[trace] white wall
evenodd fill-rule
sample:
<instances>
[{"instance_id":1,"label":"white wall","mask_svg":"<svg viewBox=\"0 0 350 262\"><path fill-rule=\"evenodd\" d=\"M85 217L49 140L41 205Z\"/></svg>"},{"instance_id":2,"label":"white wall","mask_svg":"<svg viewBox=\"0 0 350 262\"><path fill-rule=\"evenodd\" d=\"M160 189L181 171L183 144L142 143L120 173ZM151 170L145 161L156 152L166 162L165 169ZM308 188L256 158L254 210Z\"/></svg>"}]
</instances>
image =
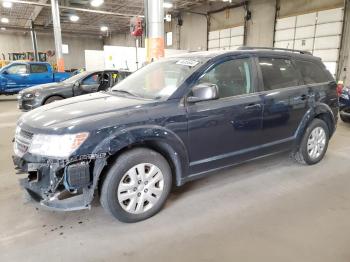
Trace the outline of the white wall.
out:
<instances>
[{"instance_id":1,"label":"white wall","mask_svg":"<svg viewBox=\"0 0 350 262\"><path fill-rule=\"evenodd\" d=\"M132 34L128 33L120 33L116 34L113 34L105 39L105 45L116 46L135 46L135 38L130 35Z\"/></svg>"},{"instance_id":2,"label":"white wall","mask_svg":"<svg viewBox=\"0 0 350 262\"><path fill-rule=\"evenodd\" d=\"M69 48L69 54L64 55L66 69L76 68L80 68L85 66L85 55L84 51L87 49L98 50L103 50L103 43L102 39L90 37L63 36L63 43L68 44ZM31 39L31 35L28 33L5 33L1 32L0 35L0 53L4 53L8 60L8 52L29 52L33 51ZM44 52L50 50L55 50L54 41L53 35L45 34L38 34L37 37L38 46L38 50Z\"/></svg>"}]
</instances>

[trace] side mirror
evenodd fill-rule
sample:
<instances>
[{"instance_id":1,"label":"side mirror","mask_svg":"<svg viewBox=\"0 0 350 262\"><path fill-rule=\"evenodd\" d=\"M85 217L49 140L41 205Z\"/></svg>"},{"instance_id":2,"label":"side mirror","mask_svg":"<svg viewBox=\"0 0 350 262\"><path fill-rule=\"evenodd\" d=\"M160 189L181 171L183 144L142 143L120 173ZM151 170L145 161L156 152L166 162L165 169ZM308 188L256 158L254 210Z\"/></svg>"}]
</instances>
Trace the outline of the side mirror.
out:
<instances>
[{"instance_id":1,"label":"side mirror","mask_svg":"<svg viewBox=\"0 0 350 262\"><path fill-rule=\"evenodd\" d=\"M188 97L187 98L187 102L192 103L196 103L196 102L212 100L220 98L219 97L217 84L206 83L202 83L197 85L192 89L192 91L193 95Z\"/></svg>"},{"instance_id":2,"label":"side mirror","mask_svg":"<svg viewBox=\"0 0 350 262\"><path fill-rule=\"evenodd\" d=\"M7 75L9 74L8 71L6 71L6 70L2 72L2 74Z\"/></svg>"}]
</instances>

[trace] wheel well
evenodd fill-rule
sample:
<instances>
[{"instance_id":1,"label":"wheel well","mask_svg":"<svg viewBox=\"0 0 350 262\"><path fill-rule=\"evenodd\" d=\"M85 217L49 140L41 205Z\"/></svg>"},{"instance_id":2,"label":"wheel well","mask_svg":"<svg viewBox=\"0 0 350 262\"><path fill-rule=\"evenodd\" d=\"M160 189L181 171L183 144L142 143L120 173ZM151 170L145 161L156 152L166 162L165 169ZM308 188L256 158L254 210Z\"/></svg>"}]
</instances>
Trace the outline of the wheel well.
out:
<instances>
[{"instance_id":1,"label":"wheel well","mask_svg":"<svg viewBox=\"0 0 350 262\"><path fill-rule=\"evenodd\" d=\"M179 172L181 172L181 168L177 165L176 165L169 152L166 148L166 144L162 143L163 142L151 141L145 141L143 142L131 144L121 149L112 155L107 159L107 164L103 169L100 175L98 183L98 190L99 194L100 194L104 179L105 179L109 169L119 156L128 151L135 148L144 148L153 150L162 155L167 161L171 169L172 175L172 184L174 185L178 185L179 183L177 177L179 177Z\"/></svg>"},{"instance_id":2,"label":"wheel well","mask_svg":"<svg viewBox=\"0 0 350 262\"><path fill-rule=\"evenodd\" d=\"M334 124L334 122L332 118L329 113L321 113L317 115L314 117L322 120L327 124L327 126L329 131L330 137L333 135L335 129Z\"/></svg>"},{"instance_id":3,"label":"wheel well","mask_svg":"<svg viewBox=\"0 0 350 262\"><path fill-rule=\"evenodd\" d=\"M54 94L52 95L51 95L45 98L42 105L45 105L46 102L49 98L54 97L62 97L60 98L65 99L65 97L61 95Z\"/></svg>"}]
</instances>

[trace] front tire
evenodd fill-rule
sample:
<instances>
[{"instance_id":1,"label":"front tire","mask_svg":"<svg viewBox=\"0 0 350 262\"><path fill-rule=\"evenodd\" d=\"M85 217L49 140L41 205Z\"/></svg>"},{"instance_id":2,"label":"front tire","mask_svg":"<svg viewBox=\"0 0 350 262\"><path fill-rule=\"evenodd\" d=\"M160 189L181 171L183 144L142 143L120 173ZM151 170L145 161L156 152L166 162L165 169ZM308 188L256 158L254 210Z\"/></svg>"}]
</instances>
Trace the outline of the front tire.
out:
<instances>
[{"instance_id":1,"label":"front tire","mask_svg":"<svg viewBox=\"0 0 350 262\"><path fill-rule=\"evenodd\" d=\"M60 96L52 96L48 98L47 98L44 103L44 105L49 104L56 101L63 100L64 98Z\"/></svg>"},{"instance_id":2,"label":"front tire","mask_svg":"<svg viewBox=\"0 0 350 262\"><path fill-rule=\"evenodd\" d=\"M310 124L307 128L300 144L299 149L295 154L295 159L300 163L310 165L314 165L322 160L326 152L328 147L329 137L329 130L327 124L323 120L315 118Z\"/></svg>"},{"instance_id":3,"label":"front tire","mask_svg":"<svg viewBox=\"0 0 350 262\"><path fill-rule=\"evenodd\" d=\"M165 203L171 189L172 183L172 176L170 167L166 159L161 155L155 151L143 148L137 148L126 152L119 157L107 173L106 177L103 183L100 198L101 205L112 215L119 220L123 222L130 223L137 222L148 218L158 213Z\"/></svg>"}]
</instances>

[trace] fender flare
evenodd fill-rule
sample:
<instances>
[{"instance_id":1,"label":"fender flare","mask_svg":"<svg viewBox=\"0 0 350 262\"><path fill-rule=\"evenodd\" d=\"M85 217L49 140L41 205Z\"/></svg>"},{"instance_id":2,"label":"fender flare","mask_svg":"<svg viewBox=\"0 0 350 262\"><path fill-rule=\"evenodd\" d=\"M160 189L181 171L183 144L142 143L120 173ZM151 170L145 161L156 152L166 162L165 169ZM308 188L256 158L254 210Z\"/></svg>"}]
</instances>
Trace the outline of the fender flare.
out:
<instances>
[{"instance_id":1,"label":"fender flare","mask_svg":"<svg viewBox=\"0 0 350 262\"><path fill-rule=\"evenodd\" d=\"M295 133L295 146L297 149L301 141L305 131L307 127L315 117L321 114L327 114L330 118L332 126L335 126L336 122L336 120L334 114L332 110L327 104L323 103L318 103L314 106L316 107L311 108L306 112ZM335 128L332 129L334 130L330 130L330 135L331 137L334 132Z\"/></svg>"},{"instance_id":2,"label":"fender flare","mask_svg":"<svg viewBox=\"0 0 350 262\"><path fill-rule=\"evenodd\" d=\"M127 147L140 146L147 147L159 152L166 158L174 171L174 176L177 187L183 184L183 178L188 174L189 158L186 146L179 136L172 131L162 126L152 125L148 125L146 126L137 126L125 129L119 129L118 131L114 132L106 138L95 148L93 153L107 153L110 157L116 155L123 150L129 148Z\"/></svg>"}]
</instances>

